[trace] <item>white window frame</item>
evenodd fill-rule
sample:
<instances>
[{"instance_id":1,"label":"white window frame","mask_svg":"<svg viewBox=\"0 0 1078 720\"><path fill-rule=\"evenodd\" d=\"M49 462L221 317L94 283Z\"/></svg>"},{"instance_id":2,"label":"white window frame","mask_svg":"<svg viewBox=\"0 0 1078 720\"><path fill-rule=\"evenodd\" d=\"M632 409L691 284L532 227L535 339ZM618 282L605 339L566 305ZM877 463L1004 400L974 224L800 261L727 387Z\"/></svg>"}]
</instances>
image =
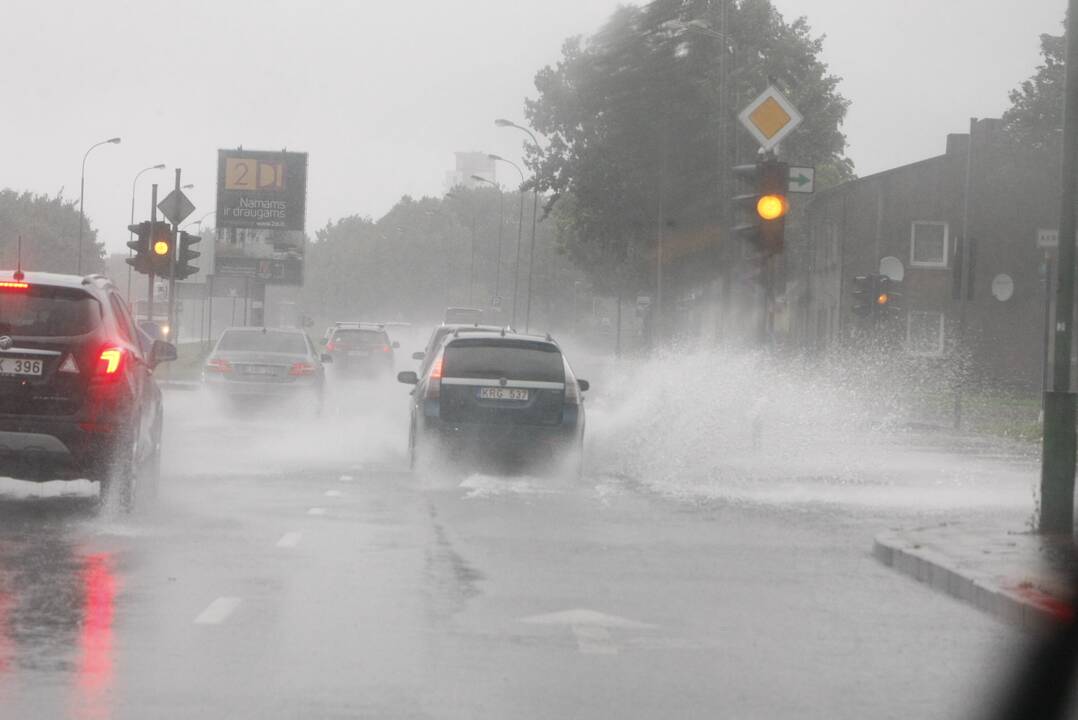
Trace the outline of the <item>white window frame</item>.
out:
<instances>
[{"instance_id":1,"label":"white window frame","mask_svg":"<svg viewBox=\"0 0 1078 720\"><path fill-rule=\"evenodd\" d=\"M911 224L910 239L910 267L935 268L947 268L950 250L949 222L944 221L913 221ZM915 243L917 225L934 225L943 227L943 244L942 261L938 262L934 261L925 262L916 260Z\"/></svg>"},{"instance_id":2,"label":"white window frame","mask_svg":"<svg viewBox=\"0 0 1078 720\"><path fill-rule=\"evenodd\" d=\"M944 313L936 311L922 311L912 310L907 313L907 328L906 341L908 354L923 357L940 357L944 355L945 345L945 325L946 319ZM934 315L938 317L938 340L936 349L931 351L924 351L914 349L911 344L911 333L914 317L916 315Z\"/></svg>"}]
</instances>

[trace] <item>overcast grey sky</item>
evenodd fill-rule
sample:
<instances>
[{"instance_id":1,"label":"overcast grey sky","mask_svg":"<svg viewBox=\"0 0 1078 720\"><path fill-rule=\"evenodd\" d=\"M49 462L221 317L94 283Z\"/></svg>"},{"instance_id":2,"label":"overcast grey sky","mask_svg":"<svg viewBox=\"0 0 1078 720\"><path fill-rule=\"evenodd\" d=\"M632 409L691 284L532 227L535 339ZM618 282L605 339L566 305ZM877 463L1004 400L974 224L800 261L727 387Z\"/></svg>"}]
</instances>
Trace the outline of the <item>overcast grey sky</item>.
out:
<instances>
[{"instance_id":1,"label":"overcast grey sky","mask_svg":"<svg viewBox=\"0 0 1078 720\"><path fill-rule=\"evenodd\" d=\"M86 211L112 250L124 250L133 176L141 168L164 161L171 170L143 175L136 216L148 215L150 181L172 186L171 167L182 166L198 216L214 208L216 150L221 147L300 150L311 153L307 227L311 234L330 220L353 214L380 216L402 195L440 194L455 151L478 149L519 158L520 133L492 126L496 116L522 119L523 97L534 94L533 78L539 66L557 61L565 37L594 32L619 3L612 0L451 0L412 0L408 3L331 0L196 0L180 3L151 0L89 0L46 3L8 0L0 28L0 45L6 58L0 126L0 186L78 198L81 155L93 142L120 134L123 144L95 149L87 165ZM845 128L859 175L941 153L946 133L965 131L970 116L994 116L1006 108L1007 92L1031 73L1038 62L1038 34L1060 32L1065 0L773 0L786 16L806 15L817 34L827 34L824 56L852 104Z\"/></svg>"}]
</instances>

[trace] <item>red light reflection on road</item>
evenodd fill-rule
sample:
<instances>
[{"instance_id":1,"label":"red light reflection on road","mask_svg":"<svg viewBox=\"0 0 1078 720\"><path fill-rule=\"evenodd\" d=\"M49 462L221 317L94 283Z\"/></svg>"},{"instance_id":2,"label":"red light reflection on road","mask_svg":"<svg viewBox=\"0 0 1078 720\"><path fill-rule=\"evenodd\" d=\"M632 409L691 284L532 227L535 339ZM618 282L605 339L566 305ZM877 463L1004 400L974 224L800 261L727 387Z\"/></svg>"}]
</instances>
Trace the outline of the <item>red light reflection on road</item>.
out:
<instances>
[{"instance_id":1,"label":"red light reflection on road","mask_svg":"<svg viewBox=\"0 0 1078 720\"><path fill-rule=\"evenodd\" d=\"M0 587L0 675L6 674L11 668L14 652L10 632L10 616L14 603L14 598Z\"/></svg>"},{"instance_id":2,"label":"red light reflection on road","mask_svg":"<svg viewBox=\"0 0 1078 720\"><path fill-rule=\"evenodd\" d=\"M78 695L78 716L88 718L108 717L111 713L101 702L111 686L113 675L113 627L117 581L110 567L110 557L104 553L86 556L83 560L80 576L83 594L83 614L79 637L80 656L77 673Z\"/></svg>"}]
</instances>

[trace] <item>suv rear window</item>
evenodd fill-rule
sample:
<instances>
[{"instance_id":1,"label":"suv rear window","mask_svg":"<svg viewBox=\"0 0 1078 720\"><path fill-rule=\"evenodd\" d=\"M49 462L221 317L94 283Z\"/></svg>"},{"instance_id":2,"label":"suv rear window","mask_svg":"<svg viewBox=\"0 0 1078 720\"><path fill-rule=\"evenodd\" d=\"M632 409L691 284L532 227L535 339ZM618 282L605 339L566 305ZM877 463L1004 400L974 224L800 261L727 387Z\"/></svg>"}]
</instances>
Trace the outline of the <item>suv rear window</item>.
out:
<instances>
[{"instance_id":1,"label":"suv rear window","mask_svg":"<svg viewBox=\"0 0 1078 720\"><path fill-rule=\"evenodd\" d=\"M226 331L222 337L217 347L217 351L247 351L281 353L300 355L307 355L307 345L303 335L296 333L291 333L275 331Z\"/></svg>"},{"instance_id":2,"label":"suv rear window","mask_svg":"<svg viewBox=\"0 0 1078 720\"><path fill-rule=\"evenodd\" d=\"M0 291L0 334L17 336L56 337L82 335L95 329L101 321L101 306L97 300L83 291L71 288L34 285L25 290Z\"/></svg>"},{"instance_id":3,"label":"suv rear window","mask_svg":"<svg viewBox=\"0 0 1078 720\"><path fill-rule=\"evenodd\" d=\"M561 353L555 346L540 342L501 342L484 339L454 341L445 348L444 375L448 377L481 378L497 378L564 383L564 365Z\"/></svg>"},{"instance_id":4,"label":"suv rear window","mask_svg":"<svg viewBox=\"0 0 1078 720\"><path fill-rule=\"evenodd\" d=\"M337 330L333 337L333 342L340 342L357 345L367 345L371 346L388 344L388 336L383 331L360 329L348 329L344 330Z\"/></svg>"}]
</instances>

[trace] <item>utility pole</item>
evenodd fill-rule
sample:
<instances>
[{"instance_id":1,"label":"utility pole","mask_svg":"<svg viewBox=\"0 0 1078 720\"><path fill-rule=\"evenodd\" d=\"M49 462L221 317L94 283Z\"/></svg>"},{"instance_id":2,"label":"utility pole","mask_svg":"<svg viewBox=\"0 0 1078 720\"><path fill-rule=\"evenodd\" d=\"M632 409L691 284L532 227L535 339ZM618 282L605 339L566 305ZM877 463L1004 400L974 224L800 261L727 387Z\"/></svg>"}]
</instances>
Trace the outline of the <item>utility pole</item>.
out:
<instances>
[{"instance_id":1,"label":"utility pole","mask_svg":"<svg viewBox=\"0 0 1078 720\"><path fill-rule=\"evenodd\" d=\"M155 278L151 265L151 268L147 275L148 279L147 312L146 319L152 322L154 317L154 294ZM150 238L151 245L155 236L155 231L157 220L158 186L155 182L152 186L151 201Z\"/></svg>"},{"instance_id":2,"label":"utility pole","mask_svg":"<svg viewBox=\"0 0 1078 720\"><path fill-rule=\"evenodd\" d=\"M1078 73L1078 39L1073 31L1078 17L1078 0L1069 0L1066 31L1065 94L1059 235L1058 249L1053 387L1044 393L1044 412L1040 515L1038 528L1040 533L1073 536L1075 467L1076 455L1075 395L1071 390L1071 362L1074 314L1076 234L1075 204L1078 199Z\"/></svg>"},{"instance_id":3,"label":"utility pole","mask_svg":"<svg viewBox=\"0 0 1078 720\"><path fill-rule=\"evenodd\" d=\"M176 329L176 271L176 255L179 242L179 223L172 223L172 240L169 254L168 303L168 314L169 342L177 342ZM178 195L182 194L181 185L181 169L176 167L175 176L174 192Z\"/></svg>"}]
</instances>

